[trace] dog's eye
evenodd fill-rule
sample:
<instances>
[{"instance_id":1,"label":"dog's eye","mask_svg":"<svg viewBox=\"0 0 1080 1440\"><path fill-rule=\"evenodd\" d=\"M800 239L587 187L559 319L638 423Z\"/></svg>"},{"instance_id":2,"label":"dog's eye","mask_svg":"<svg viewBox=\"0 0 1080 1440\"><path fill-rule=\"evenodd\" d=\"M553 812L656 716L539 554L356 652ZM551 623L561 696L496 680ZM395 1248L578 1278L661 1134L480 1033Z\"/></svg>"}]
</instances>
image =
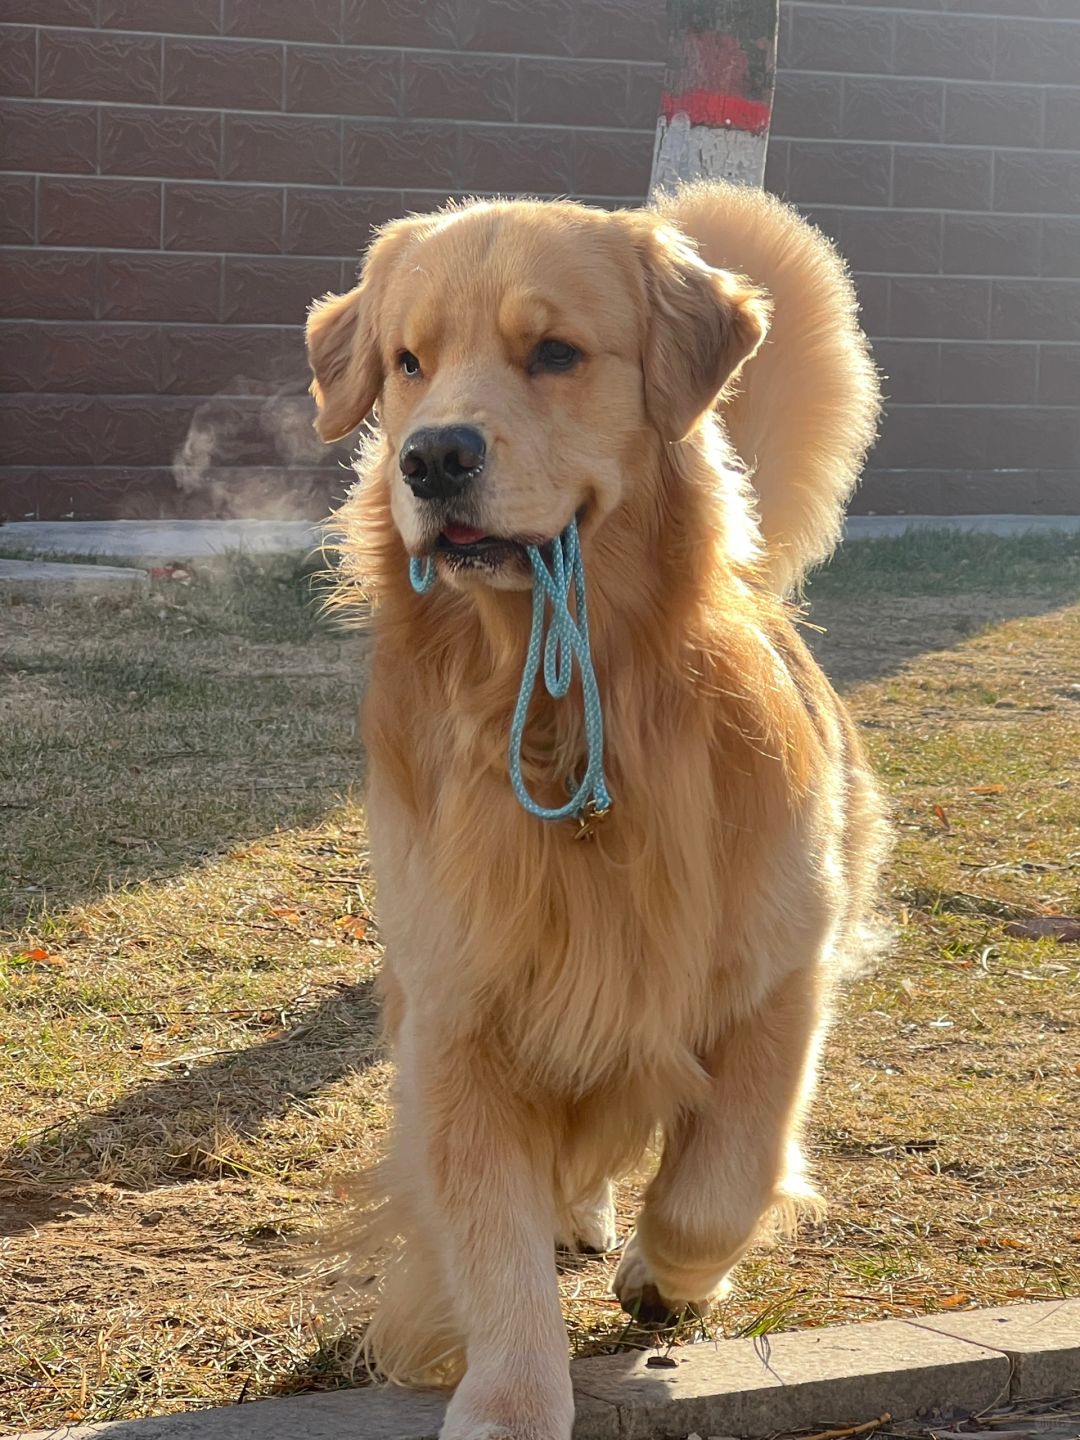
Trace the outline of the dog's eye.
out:
<instances>
[{"instance_id":1,"label":"dog's eye","mask_svg":"<svg viewBox=\"0 0 1080 1440\"><path fill-rule=\"evenodd\" d=\"M420 363L418 359L413 353L406 350L401 352L398 357L398 363L400 368L406 376L413 377L420 375L421 371Z\"/></svg>"},{"instance_id":2,"label":"dog's eye","mask_svg":"<svg viewBox=\"0 0 1080 1440\"><path fill-rule=\"evenodd\" d=\"M530 373L568 371L581 359L581 352L571 344L557 339L543 340L536 348L530 360Z\"/></svg>"}]
</instances>

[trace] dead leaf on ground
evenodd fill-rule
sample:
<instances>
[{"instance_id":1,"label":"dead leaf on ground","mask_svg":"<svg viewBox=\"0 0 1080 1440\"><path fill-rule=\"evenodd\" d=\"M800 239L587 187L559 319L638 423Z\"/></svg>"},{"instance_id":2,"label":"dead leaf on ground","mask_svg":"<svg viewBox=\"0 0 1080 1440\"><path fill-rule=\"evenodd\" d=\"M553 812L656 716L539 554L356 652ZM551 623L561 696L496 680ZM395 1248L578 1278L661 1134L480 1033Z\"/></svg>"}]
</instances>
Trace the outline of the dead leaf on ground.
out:
<instances>
[{"instance_id":1,"label":"dead leaf on ground","mask_svg":"<svg viewBox=\"0 0 1080 1440\"><path fill-rule=\"evenodd\" d=\"M971 793L976 795L985 796L1001 795L1005 792L1006 786L1002 783L992 783L988 784L981 784L972 788Z\"/></svg>"},{"instance_id":2,"label":"dead leaf on ground","mask_svg":"<svg viewBox=\"0 0 1080 1440\"><path fill-rule=\"evenodd\" d=\"M347 914L339 917L334 921L334 926L349 936L358 940L365 937L367 930L366 921L361 917L354 915Z\"/></svg>"},{"instance_id":3,"label":"dead leaf on ground","mask_svg":"<svg viewBox=\"0 0 1080 1440\"><path fill-rule=\"evenodd\" d=\"M18 954L14 957L17 962L36 964L45 964L57 966L64 964L63 957L49 951L44 947L34 947L36 948Z\"/></svg>"},{"instance_id":4,"label":"dead leaf on ground","mask_svg":"<svg viewBox=\"0 0 1080 1440\"><path fill-rule=\"evenodd\" d=\"M932 807L933 813L945 830L951 829L950 823L947 814L944 809L940 804L936 804Z\"/></svg>"}]
</instances>

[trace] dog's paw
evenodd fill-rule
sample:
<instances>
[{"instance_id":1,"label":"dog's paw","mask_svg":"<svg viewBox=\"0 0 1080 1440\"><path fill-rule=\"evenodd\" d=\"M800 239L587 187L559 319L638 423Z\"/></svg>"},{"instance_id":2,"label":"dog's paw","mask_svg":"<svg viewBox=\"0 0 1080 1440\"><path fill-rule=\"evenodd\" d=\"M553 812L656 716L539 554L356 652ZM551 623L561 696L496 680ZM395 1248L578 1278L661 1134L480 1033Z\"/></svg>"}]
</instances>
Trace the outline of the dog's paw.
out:
<instances>
[{"instance_id":1,"label":"dog's paw","mask_svg":"<svg viewBox=\"0 0 1080 1440\"><path fill-rule=\"evenodd\" d=\"M613 1289L624 1311L641 1326L669 1328L688 1316L700 1318L706 1313L712 1300L722 1290L722 1283L703 1287L704 1293L697 1295L676 1293L680 1287L666 1284L655 1275L644 1255L635 1234L628 1240L614 1278Z\"/></svg>"},{"instance_id":2,"label":"dog's paw","mask_svg":"<svg viewBox=\"0 0 1080 1440\"><path fill-rule=\"evenodd\" d=\"M570 1233L566 1236L560 1236L557 1242L558 1248L574 1253L588 1255L605 1255L617 1249L618 1241L613 1187L610 1182L605 1182L596 1193L570 1208L568 1229Z\"/></svg>"},{"instance_id":3,"label":"dog's paw","mask_svg":"<svg viewBox=\"0 0 1080 1440\"><path fill-rule=\"evenodd\" d=\"M471 1380L468 1373L449 1404L439 1440L571 1440L574 1411L568 1373L564 1385L539 1387L524 1382L516 1394L513 1380L493 1389L482 1380L478 1382Z\"/></svg>"}]
</instances>

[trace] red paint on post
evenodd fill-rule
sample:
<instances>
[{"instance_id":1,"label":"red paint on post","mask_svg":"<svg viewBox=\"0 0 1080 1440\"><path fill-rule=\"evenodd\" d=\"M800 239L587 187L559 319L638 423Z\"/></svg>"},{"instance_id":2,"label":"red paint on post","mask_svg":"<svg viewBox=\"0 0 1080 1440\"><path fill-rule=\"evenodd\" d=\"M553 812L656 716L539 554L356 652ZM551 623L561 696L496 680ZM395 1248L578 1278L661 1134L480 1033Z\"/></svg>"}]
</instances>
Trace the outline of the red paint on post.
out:
<instances>
[{"instance_id":1,"label":"red paint on post","mask_svg":"<svg viewBox=\"0 0 1080 1440\"><path fill-rule=\"evenodd\" d=\"M668 60L658 122L650 191L654 194L690 179L721 178L737 184L762 185L772 107L779 0L667 0L669 40Z\"/></svg>"},{"instance_id":2,"label":"red paint on post","mask_svg":"<svg viewBox=\"0 0 1080 1440\"><path fill-rule=\"evenodd\" d=\"M664 93L661 98L660 112L669 122L676 114L685 114L693 125L735 128L753 134L762 134L768 132L771 116L771 106L765 102L747 99L738 95L720 94L704 89L694 89L676 94Z\"/></svg>"},{"instance_id":3,"label":"red paint on post","mask_svg":"<svg viewBox=\"0 0 1080 1440\"><path fill-rule=\"evenodd\" d=\"M771 67L773 59L769 42L764 39L748 39L733 34L691 28L676 39L676 62L668 67L668 86L662 99L662 112L669 120L676 113L685 113L693 125L729 126L754 133L767 131L771 116L771 86L761 93L761 80ZM677 86L670 83L677 76Z\"/></svg>"}]
</instances>

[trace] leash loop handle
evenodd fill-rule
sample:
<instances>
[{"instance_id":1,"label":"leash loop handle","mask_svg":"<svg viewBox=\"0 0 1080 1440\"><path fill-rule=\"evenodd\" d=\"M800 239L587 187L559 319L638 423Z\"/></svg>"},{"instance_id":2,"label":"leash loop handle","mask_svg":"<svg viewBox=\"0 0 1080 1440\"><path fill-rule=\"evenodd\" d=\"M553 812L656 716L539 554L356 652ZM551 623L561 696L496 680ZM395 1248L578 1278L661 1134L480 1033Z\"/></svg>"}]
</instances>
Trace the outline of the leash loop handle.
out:
<instances>
[{"instance_id":1,"label":"leash loop handle","mask_svg":"<svg viewBox=\"0 0 1080 1440\"><path fill-rule=\"evenodd\" d=\"M584 573L576 518L551 544L552 563L550 569L537 545L526 546L533 574L532 620L521 683L512 719L509 743L508 770L515 796L526 812L548 823L577 817L582 838L590 836L611 805L603 764L604 734L602 708L591 653ZM587 764L585 773L570 799L562 807L542 807L531 795L523 777L522 752L528 713L541 668L546 689L553 699L564 699L572 685L575 663L580 673L583 697ZM430 557L410 559L410 580L417 593L426 593L436 581L435 561ZM576 617L569 607L572 593Z\"/></svg>"}]
</instances>

